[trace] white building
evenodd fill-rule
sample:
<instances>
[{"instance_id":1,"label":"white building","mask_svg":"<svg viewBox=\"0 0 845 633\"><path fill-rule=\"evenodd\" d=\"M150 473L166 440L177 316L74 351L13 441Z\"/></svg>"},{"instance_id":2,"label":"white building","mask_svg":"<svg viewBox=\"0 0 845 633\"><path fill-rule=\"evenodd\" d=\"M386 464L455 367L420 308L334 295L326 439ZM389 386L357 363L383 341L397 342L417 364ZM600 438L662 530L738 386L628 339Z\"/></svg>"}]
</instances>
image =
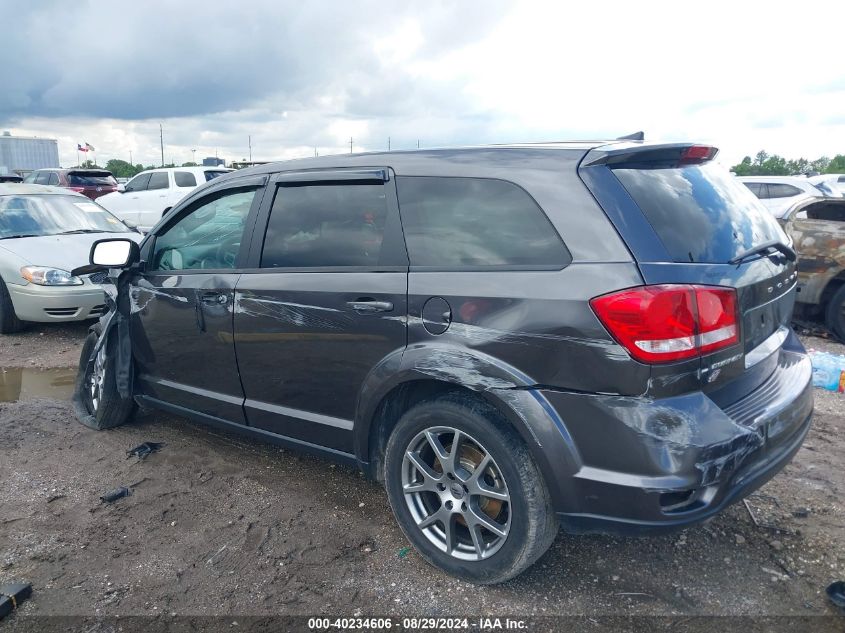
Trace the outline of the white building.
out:
<instances>
[{"instance_id":1,"label":"white building","mask_svg":"<svg viewBox=\"0 0 845 633\"><path fill-rule=\"evenodd\" d=\"M53 139L30 137L22 137L12 136L10 132L4 131L0 136L0 174L18 173L24 175L35 169L54 167L60 167L57 141Z\"/></svg>"}]
</instances>

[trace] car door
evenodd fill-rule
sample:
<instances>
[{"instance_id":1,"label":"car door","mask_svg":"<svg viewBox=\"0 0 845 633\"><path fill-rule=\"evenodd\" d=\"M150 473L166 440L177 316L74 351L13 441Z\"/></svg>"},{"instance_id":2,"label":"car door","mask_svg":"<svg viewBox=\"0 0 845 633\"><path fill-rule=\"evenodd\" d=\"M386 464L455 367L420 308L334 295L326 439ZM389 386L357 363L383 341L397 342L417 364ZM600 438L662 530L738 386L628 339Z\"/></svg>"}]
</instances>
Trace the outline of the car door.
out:
<instances>
[{"instance_id":1,"label":"car door","mask_svg":"<svg viewBox=\"0 0 845 633\"><path fill-rule=\"evenodd\" d=\"M172 206L168 198L171 192L171 177L169 171L152 172L145 192L139 195L138 204L138 217L137 224L142 231L147 231L161 219L164 209Z\"/></svg>"},{"instance_id":2,"label":"car door","mask_svg":"<svg viewBox=\"0 0 845 633\"><path fill-rule=\"evenodd\" d=\"M109 194L97 201L122 220L130 222L134 225L138 225L139 214L138 210L141 203L141 197L145 195L152 173L153 172L144 172L136 176L127 182L122 193Z\"/></svg>"},{"instance_id":3,"label":"car door","mask_svg":"<svg viewBox=\"0 0 845 633\"><path fill-rule=\"evenodd\" d=\"M142 394L174 406L233 422L243 423L243 392L238 375L232 332L234 290L247 249L245 236L249 236L262 198L266 176L231 181L206 192L180 209L145 243L142 253L144 269L133 281L130 290L132 339L139 387Z\"/></svg>"},{"instance_id":4,"label":"car door","mask_svg":"<svg viewBox=\"0 0 845 633\"><path fill-rule=\"evenodd\" d=\"M352 428L358 394L367 376L386 356L401 354L406 345L407 258L399 220L394 181L388 168L287 173L276 176L268 187L250 254L250 268L241 276L236 289L235 330L236 350L245 397L245 414L250 425L282 435L348 453L352 452Z\"/></svg>"}]
</instances>

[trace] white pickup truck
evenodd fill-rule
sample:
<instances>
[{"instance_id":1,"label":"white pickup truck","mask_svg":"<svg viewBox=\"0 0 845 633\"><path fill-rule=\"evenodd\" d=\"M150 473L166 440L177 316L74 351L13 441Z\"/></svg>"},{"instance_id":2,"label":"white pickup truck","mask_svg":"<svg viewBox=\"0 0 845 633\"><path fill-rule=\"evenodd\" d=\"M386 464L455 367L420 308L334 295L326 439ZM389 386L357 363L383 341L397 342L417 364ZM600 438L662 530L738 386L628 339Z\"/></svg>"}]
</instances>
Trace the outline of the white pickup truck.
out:
<instances>
[{"instance_id":1,"label":"white pickup truck","mask_svg":"<svg viewBox=\"0 0 845 633\"><path fill-rule=\"evenodd\" d=\"M129 222L145 233L156 224L161 217L180 200L198 186L232 170L224 167L178 167L155 169L141 172L124 185L118 185L118 191L99 197L96 201L122 220Z\"/></svg>"}]
</instances>

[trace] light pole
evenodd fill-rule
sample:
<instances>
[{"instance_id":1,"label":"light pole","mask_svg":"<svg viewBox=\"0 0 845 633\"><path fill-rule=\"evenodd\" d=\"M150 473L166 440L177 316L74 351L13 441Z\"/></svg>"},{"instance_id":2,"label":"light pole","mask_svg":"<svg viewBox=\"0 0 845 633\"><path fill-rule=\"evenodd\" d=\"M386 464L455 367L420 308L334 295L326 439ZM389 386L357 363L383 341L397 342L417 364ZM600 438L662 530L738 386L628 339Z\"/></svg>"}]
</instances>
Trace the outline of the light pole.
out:
<instances>
[{"instance_id":1,"label":"light pole","mask_svg":"<svg viewBox=\"0 0 845 633\"><path fill-rule=\"evenodd\" d=\"M196 163L195 157L196 149L191 149L192 155L192 161L195 165Z\"/></svg>"}]
</instances>

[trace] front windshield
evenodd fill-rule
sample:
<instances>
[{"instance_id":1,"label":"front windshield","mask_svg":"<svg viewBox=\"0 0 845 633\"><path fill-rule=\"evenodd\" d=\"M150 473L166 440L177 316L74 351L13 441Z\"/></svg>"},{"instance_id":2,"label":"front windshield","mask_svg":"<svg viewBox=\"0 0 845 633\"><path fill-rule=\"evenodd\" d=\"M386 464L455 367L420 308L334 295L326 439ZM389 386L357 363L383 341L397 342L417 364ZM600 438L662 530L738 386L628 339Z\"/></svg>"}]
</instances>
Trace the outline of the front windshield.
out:
<instances>
[{"instance_id":1,"label":"front windshield","mask_svg":"<svg viewBox=\"0 0 845 633\"><path fill-rule=\"evenodd\" d=\"M85 198L75 196L53 195L0 195L0 239L29 236L39 236L81 233L122 233L131 231L125 225L102 207Z\"/></svg>"}]
</instances>

